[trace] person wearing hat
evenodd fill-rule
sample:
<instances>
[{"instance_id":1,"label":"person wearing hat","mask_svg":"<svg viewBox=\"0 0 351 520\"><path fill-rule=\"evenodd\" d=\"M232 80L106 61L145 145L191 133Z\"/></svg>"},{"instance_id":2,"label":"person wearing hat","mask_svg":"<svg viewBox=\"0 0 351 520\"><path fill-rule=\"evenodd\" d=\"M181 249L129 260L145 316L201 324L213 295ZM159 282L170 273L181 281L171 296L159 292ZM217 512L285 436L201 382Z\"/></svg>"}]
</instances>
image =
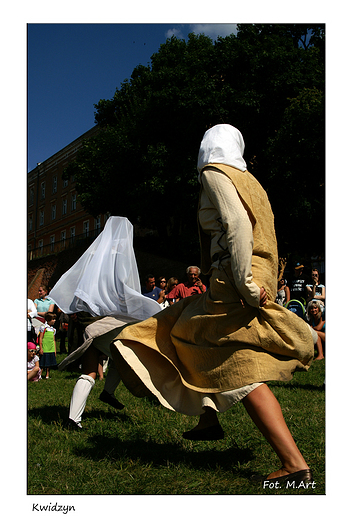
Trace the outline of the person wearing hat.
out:
<instances>
[{"instance_id":1,"label":"person wearing hat","mask_svg":"<svg viewBox=\"0 0 351 520\"><path fill-rule=\"evenodd\" d=\"M32 342L28 342L27 345L28 354L27 355L27 380L33 382L38 382L41 378L41 370L39 366L39 358L36 354L36 345Z\"/></svg>"},{"instance_id":2,"label":"person wearing hat","mask_svg":"<svg viewBox=\"0 0 351 520\"><path fill-rule=\"evenodd\" d=\"M307 281L305 276L303 274L304 265L298 261L294 266L294 274L289 284L290 288L290 300L297 300L301 302L305 307L306 303L306 285Z\"/></svg>"}]
</instances>

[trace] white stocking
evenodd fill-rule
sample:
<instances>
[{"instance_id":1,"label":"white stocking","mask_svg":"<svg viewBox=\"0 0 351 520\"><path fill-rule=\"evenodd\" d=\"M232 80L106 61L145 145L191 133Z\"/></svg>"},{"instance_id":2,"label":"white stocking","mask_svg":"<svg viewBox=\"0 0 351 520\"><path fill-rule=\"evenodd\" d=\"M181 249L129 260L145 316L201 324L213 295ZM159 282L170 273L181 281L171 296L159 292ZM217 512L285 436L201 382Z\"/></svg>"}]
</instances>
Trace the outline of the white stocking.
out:
<instances>
[{"instance_id":1,"label":"white stocking","mask_svg":"<svg viewBox=\"0 0 351 520\"><path fill-rule=\"evenodd\" d=\"M80 423L82 415L84 411L87 399L91 390L95 384L95 380L91 376L83 374L79 377L73 390L70 404L69 417L71 419L76 423Z\"/></svg>"}]
</instances>

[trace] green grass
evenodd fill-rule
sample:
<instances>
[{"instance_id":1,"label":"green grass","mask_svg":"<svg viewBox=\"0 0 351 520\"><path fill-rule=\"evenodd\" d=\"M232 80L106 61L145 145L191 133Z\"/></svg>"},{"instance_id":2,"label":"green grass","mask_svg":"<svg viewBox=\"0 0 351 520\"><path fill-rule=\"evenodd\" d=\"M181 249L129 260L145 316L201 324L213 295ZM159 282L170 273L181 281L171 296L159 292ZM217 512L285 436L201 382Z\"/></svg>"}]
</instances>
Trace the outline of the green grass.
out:
<instances>
[{"instance_id":1,"label":"green grass","mask_svg":"<svg viewBox=\"0 0 351 520\"><path fill-rule=\"evenodd\" d=\"M67 416L71 395L78 373L51 371L51 379L28 384L28 495L202 495L220 495L325 494L325 394L323 389L325 362L314 362L308 373L297 373L290 383L273 383L269 385L280 403L287 423L300 449L314 472L315 489L266 490L259 484L254 484L247 478L254 472L268 474L279 467L279 459L250 420L241 402L218 417L226 433L225 440L198 442L183 440L181 433L195 425L198 419L172 412L146 399L136 399L121 383L116 392L116 397L127 406L123 411L116 411L97 399L105 383L98 380L88 399L82 423L85 430L79 432L66 430L63 426ZM57 355L59 362L65 357Z\"/></svg>"}]
</instances>

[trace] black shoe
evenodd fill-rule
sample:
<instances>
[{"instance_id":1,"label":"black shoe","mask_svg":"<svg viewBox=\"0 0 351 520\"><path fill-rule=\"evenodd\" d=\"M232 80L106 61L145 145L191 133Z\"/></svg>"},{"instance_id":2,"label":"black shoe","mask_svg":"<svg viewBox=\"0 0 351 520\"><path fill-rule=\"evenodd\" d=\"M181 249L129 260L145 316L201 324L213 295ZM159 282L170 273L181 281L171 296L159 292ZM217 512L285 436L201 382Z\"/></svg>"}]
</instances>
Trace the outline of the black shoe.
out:
<instances>
[{"instance_id":1,"label":"black shoe","mask_svg":"<svg viewBox=\"0 0 351 520\"><path fill-rule=\"evenodd\" d=\"M110 394L105 390L103 390L99 397L99 398L101 401L110 405L116 409L118 410L122 410L124 407L124 405L117 400L114 396Z\"/></svg>"},{"instance_id":2,"label":"black shoe","mask_svg":"<svg viewBox=\"0 0 351 520\"><path fill-rule=\"evenodd\" d=\"M221 426L219 424L205 428L196 430L191 430L183 433L182 435L184 439L193 440L219 440L224 438L224 432Z\"/></svg>"},{"instance_id":3,"label":"black shoe","mask_svg":"<svg viewBox=\"0 0 351 520\"><path fill-rule=\"evenodd\" d=\"M313 481L313 474L311 469L305 469L279 477L267 479L267 478L261 475L254 475L249 479L252 481L259 482L263 483L264 482L283 484L289 484L293 486L293 487L297 486L303 482L308 482Z\"/></svg>"},{"instance_id":4,"label":"black shoe","mask_svg":"<svg viewBox=\"0 0 351 520\"><path fill-rule=\"evenodd\" d=\"M73 420L69 418L66 422L64 427L70 430L81 431L82 429L82 427L80 423L77 423Z\"/></svg>"}]
</instances>

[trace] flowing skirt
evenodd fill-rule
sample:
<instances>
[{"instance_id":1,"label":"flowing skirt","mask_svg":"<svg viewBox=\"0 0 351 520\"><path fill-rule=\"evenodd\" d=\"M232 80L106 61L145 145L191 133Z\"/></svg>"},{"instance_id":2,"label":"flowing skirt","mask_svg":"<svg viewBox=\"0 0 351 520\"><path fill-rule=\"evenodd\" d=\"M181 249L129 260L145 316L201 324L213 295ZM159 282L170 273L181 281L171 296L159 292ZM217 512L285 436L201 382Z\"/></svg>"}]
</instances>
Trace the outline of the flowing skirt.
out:
<instances>
[{"instance_id":1,"label":"flowing skirt","mask_svg":"<svg viewBox=\"0 0 351 520\"><path fill-rule=\"evenodd\" d=\"M203 406L209 406L220 412L224 411L263 382L272 380L289 381L296 370L307 370L313 358L314 350L311 329L302 319L286 309L270 301L262 308L255 308L243 303L235 289L234 282L223 269L212 271L209 290L205 293L186 298L146 320L126 327L120 332L111 345L111 353L124 384L135 395L139 396L151 393L167 408L189 415L197 415L203 412Z\"/></svg>"}]
</instances>

